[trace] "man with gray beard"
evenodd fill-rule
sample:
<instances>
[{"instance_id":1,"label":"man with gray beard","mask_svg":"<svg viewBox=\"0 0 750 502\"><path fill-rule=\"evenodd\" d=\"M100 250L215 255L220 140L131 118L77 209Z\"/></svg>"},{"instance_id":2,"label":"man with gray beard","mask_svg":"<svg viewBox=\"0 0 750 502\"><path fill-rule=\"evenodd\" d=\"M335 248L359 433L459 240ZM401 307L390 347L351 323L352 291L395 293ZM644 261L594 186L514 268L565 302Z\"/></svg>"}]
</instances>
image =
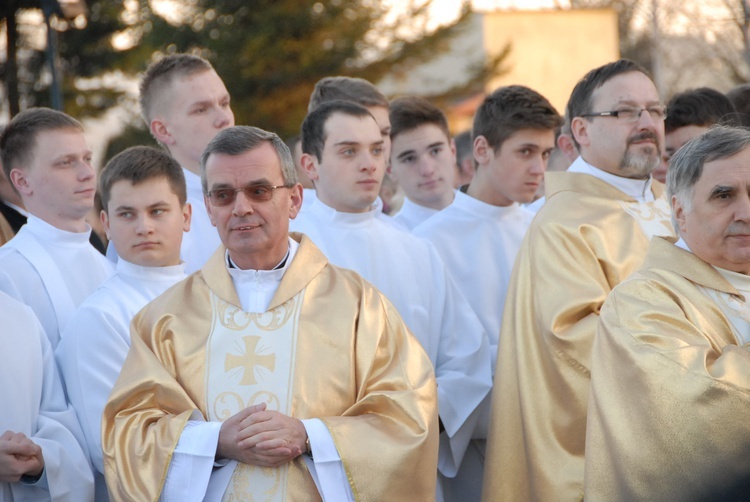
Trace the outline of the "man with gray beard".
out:
<instances>
[{"instance_id":1,"label":"man with gray beard","mask_svg":"<svg viewBox=\"0 0 750 502\"><path fill-rule=\"evenodd\" d=\"M571 118L571 133L580 153L567 172L546 173L546 201L532 223L518 254L508 291L500 336L483 494L485 500L581 500L583 496L585 432L590 375L590 356L600 308L612 289L641 265L651 237L674 235L663 185L651 178L650 172L659 164L666 111L646 70L630 60L620 60L590 71L575 87L568 104L567 116Z\"/></svg>"}]
</instances>

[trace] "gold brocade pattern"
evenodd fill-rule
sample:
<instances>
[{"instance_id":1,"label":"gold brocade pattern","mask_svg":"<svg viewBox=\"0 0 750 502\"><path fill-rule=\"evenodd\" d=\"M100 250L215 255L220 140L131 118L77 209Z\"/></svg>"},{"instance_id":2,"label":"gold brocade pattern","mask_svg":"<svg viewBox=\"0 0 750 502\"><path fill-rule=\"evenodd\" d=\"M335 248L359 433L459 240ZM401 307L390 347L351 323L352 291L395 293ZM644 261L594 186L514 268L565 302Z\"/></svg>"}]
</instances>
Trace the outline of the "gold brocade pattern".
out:
<instances>
[{"instance_id":1,"label":"gold brocade pattern","mask_svg":"<svg viewBox=\"0 0 750 502\"><path fill-rule=\"evenodd\" d=\"M15 234L12 229L6 218L0 213L0 246L4 244L13 238Z\"/></svg>"},{"instance_id":2,"label":"gold brocade pattern","mask_svg":"<svg viewBox=\"0 0 750 502\"><path fill-rule=\"evenodd\" d=\"M671 235L674 230L671 221L671 210L668 203L665 198L659 198L652 202L643 203L641 202L635 202L619 201L620 205L626 213L630 214L636 221L645 235L650 239L657 236Z\"/></svg>"},{"instance_id":3,"label":"gold brocade pattern","mask_svg":"<svg viewBox=\"0 0 750 502\"><path fill-rule=\"evenodd\" d=\"M219 249L206 266L150 303L132 320L132 347L104 413L102 432L107 483L113 501L158 501L174 449L187 420L196 415L223 421L246 404L262 401L280 409L287 405L290 415L300 419L320 417L329 430L344 465L351 489L358 501L434 501L438 450L436 385L430 361L390 303L380 293L354 273L331 266L317 248L305 236L293 235L301 244L265 314L254 316L240 312L238 299L224 261L225 248ZM288 464L285 482L279 469L268 477L268 488L258 491L238 477L237 492L252 493L253 500L265 500L275 488L277 478L286 491L285 500L321 500L314 483L301 457ZM266 340L292 326L300 333L295 342L294 370L285 369L284 351L266 345ZM256 363L253 373L254 384L248 384L243 367L226 367L227 355L246 356L252 347L256 356L275 356L273 368ZM212 358L207 336L218 327L227 335L234 332L234 339ZM212 391L216 396L209 401L209 373L222 374L233 382L229 387ZM286 397L269 383L280 375L289 383ZM288 303L304 290L304 301ZM247 336L261 338L256 345ZM215 310L213 300L224 302ZM236 499L251 500L239 494Z\"/></svg>"},{"instance_id":4,"label":"gold brocade pattern","mask_svg":"<svg viewBox=\"0 0 750 502\"><path fill-rule=\"evenodd\" d=\"M739 293L715 269L692 254L662 239L654 239L642 268L614 289L603 307L592 358L592 374L586 442L585 478L586 500L599 501L664 500L702 501L747 500L750 476L750 419L750 352L735 336L730 320L712 298L714 294L737 297Z\"/></svg>"},{"instance_id":5,"label":"gold brocade pattern","mask_svg":"<svg viewBox=\"0 0 750 502\"><path fill-rule=\"evenodd\" d=\"M651 190L657 201L639 204L609 184L589 175L578 173L546 173L547 200L533 221L518 254L509 286L500 336L483 490L483 501L550 500L577 501L583 498L584 454L588 394L590 383L590 356L600 309L612 288L641 266L651 234L674 235L662 196L664 186L654 180Z\"/></svg>"}]
</instances>

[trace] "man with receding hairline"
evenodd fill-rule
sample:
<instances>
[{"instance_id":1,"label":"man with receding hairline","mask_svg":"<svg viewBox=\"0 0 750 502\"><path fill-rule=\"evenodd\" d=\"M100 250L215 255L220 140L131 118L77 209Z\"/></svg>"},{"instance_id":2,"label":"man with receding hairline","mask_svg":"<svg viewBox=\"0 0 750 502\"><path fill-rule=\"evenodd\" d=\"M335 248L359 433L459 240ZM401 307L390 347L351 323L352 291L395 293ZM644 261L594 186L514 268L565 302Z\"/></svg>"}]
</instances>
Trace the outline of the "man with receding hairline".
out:
<instances>
[{"instance_id":1,"label":"man with receding hairline","mask_svg":"<svg viewBox=\"0 0 750 502\"><path fill-rule=\"evenodd\" d=\"M587 420L585 466L585 500L669 500L698 502L747 500L750 487L750 335L750 131L743 128L715 126L682 146L670 161L666 187L679 240L654 237L641 268L613 289L603 306L591 358L591 390Z\"/></svg>"},{"instance_id":2,"label":"man with receding hairline","mask_svg":"<svg viewBox=\"0 0 750 502\"><path fill-rule=\"evenodd\" d=\"M532 222L517 255L506 298L500 335L483 491L484 500L581 500L582 496L587 402L590 383L590 353L601 306L612 288L634 271L641 263L650 239L656 235L673 235L663 186L649 174L660 163L666 110L647 71L632 61L623 59L589 71L576 85L567 106L573 138L581 154L566 172L545 174L546 201Z\"/></svg>"},{"instance_id":3,"label":"man with receding hairline","mask_svg":"<svg viewBox=\"0 0 750 502\"><path fill-rule=\"evenodd\" d=\"M211 224L205 209L200 185L199 168L200 157L206 145L220 130L234 125L234 116L230 106L230 96L222 80L207 60L188 54L173 54L165 57L151 64L143 74L140 85L140 101L142 114L153 137L170 152L183 168L188 191L188 201L193 207L191 228L183 240L182 255L188 273L198 270L220 245L218 234Z\"/></svg>"},{"instance_id":4,"label":"man with receding hairline","mask_svg":"<svg viewBox=\"0 0 750 502\"><path fill-rule=\"evenodd\" d=\"M301 188L289 150L276 134L241 125L221 131L208 145L201 162L206 205L223 243L203 268L150 303L133 319L131 348L103 415L104 466L109 488L116 500L255 500L404 501L433 499L438 445L435 382L430 361L387 298L354 272L333 267L307 236L289 233L289 220L297 215L301 204Z\"/></svg>"}]
</instances>

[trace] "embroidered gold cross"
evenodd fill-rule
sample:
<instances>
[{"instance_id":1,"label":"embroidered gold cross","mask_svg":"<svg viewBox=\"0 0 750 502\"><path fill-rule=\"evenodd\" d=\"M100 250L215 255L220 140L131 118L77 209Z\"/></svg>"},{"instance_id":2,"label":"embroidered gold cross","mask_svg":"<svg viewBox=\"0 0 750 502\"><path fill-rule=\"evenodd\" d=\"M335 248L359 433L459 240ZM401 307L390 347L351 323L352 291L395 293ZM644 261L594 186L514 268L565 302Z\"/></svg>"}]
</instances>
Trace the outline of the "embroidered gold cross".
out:
<instances>
[{"instance_id":1,"label":"embroidered gold cross","mask_svg":"<svg viewBox=\"0 0 750 502\"><path fill-rule=\"evenodd\" d=\"M227 354L225 361L225 372L240 367L244 367L244 373L239 385L253 385L257 383L254 373L256 364L262 366L270 371L274 371L275 365L275 354L265 355L260 355L256 354L256 347L261 338L256 336L244 336L245 354L241 355Z\"/></svg>"}]
</instances>

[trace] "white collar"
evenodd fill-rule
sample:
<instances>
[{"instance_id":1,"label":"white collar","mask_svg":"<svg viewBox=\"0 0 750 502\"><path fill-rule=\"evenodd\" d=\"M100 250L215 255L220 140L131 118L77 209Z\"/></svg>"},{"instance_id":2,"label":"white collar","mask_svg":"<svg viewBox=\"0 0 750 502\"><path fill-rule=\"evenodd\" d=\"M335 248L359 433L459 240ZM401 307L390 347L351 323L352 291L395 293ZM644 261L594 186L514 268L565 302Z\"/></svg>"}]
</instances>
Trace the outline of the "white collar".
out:
<instances>
[{"instance_id":1,"label":"white collar","mask_svg":"<svg viewBox=\"0 0 750 502\"><path fill-rule=\"evenodd\" d=\"M402 206L396 216L402 213L401 217L408 215L408 214L413 215L418 219L425 219L437 213L439 210L418 204L412 201L407 197L405 197Z\"/></svg>"},{"instance_id":2,"label":"white collar","mask_svg":"<svg viewBox=\"0 0 750 502\"><path fill-rule=\"evenodd\" d=\"M310 211L315 212L318 217L332 223L340 223L352 225L358 225L375 219L383 206L378 207L377 200L367 211L359 213L352 213L339 211L323 202L318 197L310 207Z\"/></svg>"},{"instance_id":3,"label":"white collar","mask_svg":"<svg viewBox=\"0 0 750 502\"><path fill-rule=\"evenodd\" d=\"M260 313L267 311L284 275L294 258L300 244L289 237L289 247L284 259L273 270L244 270L229 267L229 260L228 251L225 255L225 262L242 308L245 312Z\"/></svg>"},{"instance_id":4,"label":"white collar","mask_svg":"<svg viewBox=\"0 0 750 502\"><path fill-rule=\"evenodd\" d=\"M74 246L89 245L89 239L91 231L91 227L86 223L86 230L82 232L70 232L59 228L31 214L30 213L25 228L30 232L44 241L65 246Z\"/></svg>"},{"instance_id":5,"label":"white collar","mask_svg":"<svg viewBox=\"0 0 750 502\"><path fill-rule=\"evenodd\" d=\"M750 276L740 273L728 270L719 267L713 266L727 281L739 291L743 293L746 297L750 291Z\"/></svg>"},{"instance_id":6,"label":"white collar","mask_svg":"<svg viewBox=\"0 0 750 502\"><path fill-rule=\"evenodd\" d=\"M278 275L281 276L288 267L296 254L299 244L289 236L288 240L289 244L287 252L284 257L276 266L269 270L241 269L231 260L228 250L225 253L225 264L230 274L234 276L235 274L239 277L251 274L263 274ZM281 271L280 275L277 273Z\"/></svg>"},{"instance_id":7,"label":"white collar","mask_svg":"<svg viewBox=\"0 0 750 502\"><path fill-rule=\"evenodd\" d=\"M495 219L501 218L507 215L515 213L523 208L519 203L515 202L507 206L498 206L487 203L460 191L457 193L453 204L460 204L461 207L470 212L480 216Z\"/></svg>"},{"instance_id":8,"label":"white collar","mask_svg":"<svg viewBox=\"0 0 750 502\"><path fill-rule=\"evenodd\" d=\"M650 176L645 180L632 179L618 176L600 169L586 162L581 155L571 164L567 172L573 172L587 174L591 175L611 185L624 193L628 196L642 202L654 201L654 197L651 191L652 177Z\"/></svg>"},{"instance_id":9,"label":"white collar","mask_svg":"<svg viewBox=\"0 0 750 502\"><path fill-rule=\"evenodd\" d=\"M153 267L137 265L120 258L116 265L116 270L118 274L125 276L132 277L138 280L160 281L165 280L173 280L185 276L185 263L183 262L177 265L160 267Z\"/></svg>"},{"instance_id":10,"label":"white collar","mask_svg":"<svg viewBox=\"0 0 750 502\"><path fill-rule=\"evenodd\" d=\"M739 291L745 293L750 292L750 276L711 265L718 272L733 286ZM675 244L676 246L692 253L692 252L686 242L680 237L678 241Z\"/></svg>"}]
</instances>

